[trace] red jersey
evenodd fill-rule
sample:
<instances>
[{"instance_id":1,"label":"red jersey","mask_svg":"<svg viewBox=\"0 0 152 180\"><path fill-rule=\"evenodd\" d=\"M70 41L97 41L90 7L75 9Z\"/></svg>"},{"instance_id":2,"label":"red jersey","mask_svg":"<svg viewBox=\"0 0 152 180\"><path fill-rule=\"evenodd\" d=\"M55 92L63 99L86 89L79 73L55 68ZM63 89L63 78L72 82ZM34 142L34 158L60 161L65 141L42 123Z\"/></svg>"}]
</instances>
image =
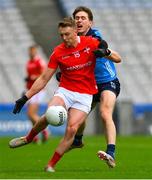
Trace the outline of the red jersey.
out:
<instances>
[{"instance_id":1,"label":"red jersey","mask_svg":"<svg viewBox=\"0 0 152 180\"><path fill-rule=\"evenodd\" d=\"M50 60L48 66L50 68L56 69L59 65L60 71L61 69L62 74L59 86L75 92L90 94L94 94L97 93L97 88L95 79L94 75L95 61L96 59L94 55L93 51L98 48L99 41L96 39L91 37L79 36L81 37L77 37L81 40L75 48L71 47L67 48L64 43L63 43L56 47L50 57Z\"/></svg>"},{"instance_id":2,"label":"red jersey","mask_svg":"<svg viewBox=\"0 0 152 180\"><path fill-rule=\"evenodd\" d=\"M36 79L37 78L39 77L46 67L46 65L45 61L40 58L41 57L36 56L34 59L31 59L27 62L26 67L27 74L28 80L26 84L26 88L29 89L30 89Z\"/></svg>"}]
</instances>

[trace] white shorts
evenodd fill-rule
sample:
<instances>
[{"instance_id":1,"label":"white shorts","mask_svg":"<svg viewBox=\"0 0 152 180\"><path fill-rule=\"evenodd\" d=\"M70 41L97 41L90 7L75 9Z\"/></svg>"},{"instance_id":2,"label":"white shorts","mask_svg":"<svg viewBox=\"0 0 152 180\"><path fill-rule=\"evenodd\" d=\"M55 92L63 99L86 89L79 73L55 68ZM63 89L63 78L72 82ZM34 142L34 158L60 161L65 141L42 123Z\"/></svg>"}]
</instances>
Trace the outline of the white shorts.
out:
<instances>
[{"instance_id":1,"label":"white shorts","mask_svg":"<svg viewBox=\"0 0 152 180\"><path fill-rule=\"evenodd\" d=\"M35 94L32 98L28 100L28 103L30 104L39 103L37 104L42 103L43 99L44 99L45 95L46 94L44 90L41 90L39 93Z\"/></svg>"},{"instance_id":2,"label":"white shorts","mask_svg":"<svg viewBox=\"0 0 152 180\"><path fill-rule=\"evenodd\" d=\"M62 98L63 99L66 106L67 110L70 108L73 108L78 109L87 113L88 114L90 112L91 108L92 100L93 96L89 94L85 94L71 91L61 87L59 87L57 91L56 91L54 96L58 96Z\"/></svg>"}]
</instances>

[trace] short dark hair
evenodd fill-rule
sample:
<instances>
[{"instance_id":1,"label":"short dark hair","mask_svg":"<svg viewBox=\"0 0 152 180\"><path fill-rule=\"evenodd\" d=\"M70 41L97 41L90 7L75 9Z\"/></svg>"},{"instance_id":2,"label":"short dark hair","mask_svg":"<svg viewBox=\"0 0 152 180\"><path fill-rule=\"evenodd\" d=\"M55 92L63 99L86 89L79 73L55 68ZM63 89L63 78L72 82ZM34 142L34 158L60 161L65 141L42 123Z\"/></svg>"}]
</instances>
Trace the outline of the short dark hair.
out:
<instances>
[{"instance_id":1,"label":"short dark hair","mask_svg":"<svg viewBox=\"0 0 152 180\"><path fill-rule=\"evenodd\" d=\"M71 27L76 28L76 24L73 18L71 17L67 17L63 19L63 20L58 23L58 28L61 27Z\"/></svg>"},{"instance_id":2,"label":"short dark hair","mask_svg":"<svg viewBox=\"0 0 152 180\"><path fill-rule=\"evenodd\" d=\"M73 13L73 17L75 20L75 16L78 12L83 11L87 13L88 15L89 20L92 21L93 21L93 14L91 10L92 9L87 8L89 7L82 6L80 6L76 8Z\"/></svg>"}]
</instances>

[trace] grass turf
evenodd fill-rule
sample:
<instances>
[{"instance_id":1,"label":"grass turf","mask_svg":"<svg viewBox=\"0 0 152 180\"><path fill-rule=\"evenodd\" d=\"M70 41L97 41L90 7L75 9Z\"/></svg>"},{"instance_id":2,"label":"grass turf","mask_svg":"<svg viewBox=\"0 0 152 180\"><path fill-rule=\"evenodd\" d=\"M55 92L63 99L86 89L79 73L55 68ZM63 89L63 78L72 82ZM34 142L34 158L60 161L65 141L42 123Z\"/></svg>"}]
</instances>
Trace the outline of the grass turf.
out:
<instances>
[{"instance_id":1,"label":"grass turf","mask_svg":"<svg viewBox=\"0 0 152 180\"><path fill-rule=\"evenodd\" d=\"M145 179L152 178L152 169L151 171L152 163L152 140L150 136L119 137L117 139L116 158L117 164L114 169L109 169L105 163L97 158L96 154L98 150L105 150L105 141L104 137L98 136L87 137L85 136L84 140L85 144L84 148L80 149L76 149L66 153L56 166L56 173L47 173L43 170L49 159L53 153L55 148L59 142L61 138L59 137L52 137L47 143L40 145L31 144L26 146L14 149L10 149L8 146L8 143L11 138L0 138L0 179L65 179L128 179Z\"/></svg>"}]
</instances>

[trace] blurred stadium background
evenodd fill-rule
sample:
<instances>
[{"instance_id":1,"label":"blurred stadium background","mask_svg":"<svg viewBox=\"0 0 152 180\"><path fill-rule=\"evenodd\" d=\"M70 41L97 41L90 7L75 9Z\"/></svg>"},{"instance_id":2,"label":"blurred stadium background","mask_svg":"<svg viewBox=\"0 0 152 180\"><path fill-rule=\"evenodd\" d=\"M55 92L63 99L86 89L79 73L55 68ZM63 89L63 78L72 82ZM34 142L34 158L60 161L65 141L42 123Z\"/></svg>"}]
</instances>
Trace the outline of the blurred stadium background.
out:
<instances>
[{"instance_id":1,"label":"blurred stadium background","mask_svg":"<svg viewBox=\"0 0 152 180\"><path fill-rule=\"evenodd\" d=\"M103 36L108 42L110 47L120 53L122 57L122 63L117 65L118 78L120 78L121 86L121 93L117 101L114 117L117 128L118 134L123 135L146 134L152 134L152 59L151 61L152 53L152 0L42 0L0 0L0 136L11 136L24 135L29 129L31 125L26 115L26 106L19 115L12 115L13 102L18 98L24 90L25 64L28 58L27 48L34 43L39 44L39 53L47 62L53 49L60 41L57 31L57 25L59 20L68 15L69 16L78 5L85 5L92 9L94 16L94 26L101 30ZM89 116L85 133L89 135L96 134L101 134L103 130L99 125L100 123L98 115L98 106ZM47 96L40 109L40 113L44 113L48 100L52 97L53 93L57 86L57 82L54 77L47 87ZM50 127L52 134L57 135L63 134L65 126L63 126L56 128Z\"/></svg>"}]
</instances>

